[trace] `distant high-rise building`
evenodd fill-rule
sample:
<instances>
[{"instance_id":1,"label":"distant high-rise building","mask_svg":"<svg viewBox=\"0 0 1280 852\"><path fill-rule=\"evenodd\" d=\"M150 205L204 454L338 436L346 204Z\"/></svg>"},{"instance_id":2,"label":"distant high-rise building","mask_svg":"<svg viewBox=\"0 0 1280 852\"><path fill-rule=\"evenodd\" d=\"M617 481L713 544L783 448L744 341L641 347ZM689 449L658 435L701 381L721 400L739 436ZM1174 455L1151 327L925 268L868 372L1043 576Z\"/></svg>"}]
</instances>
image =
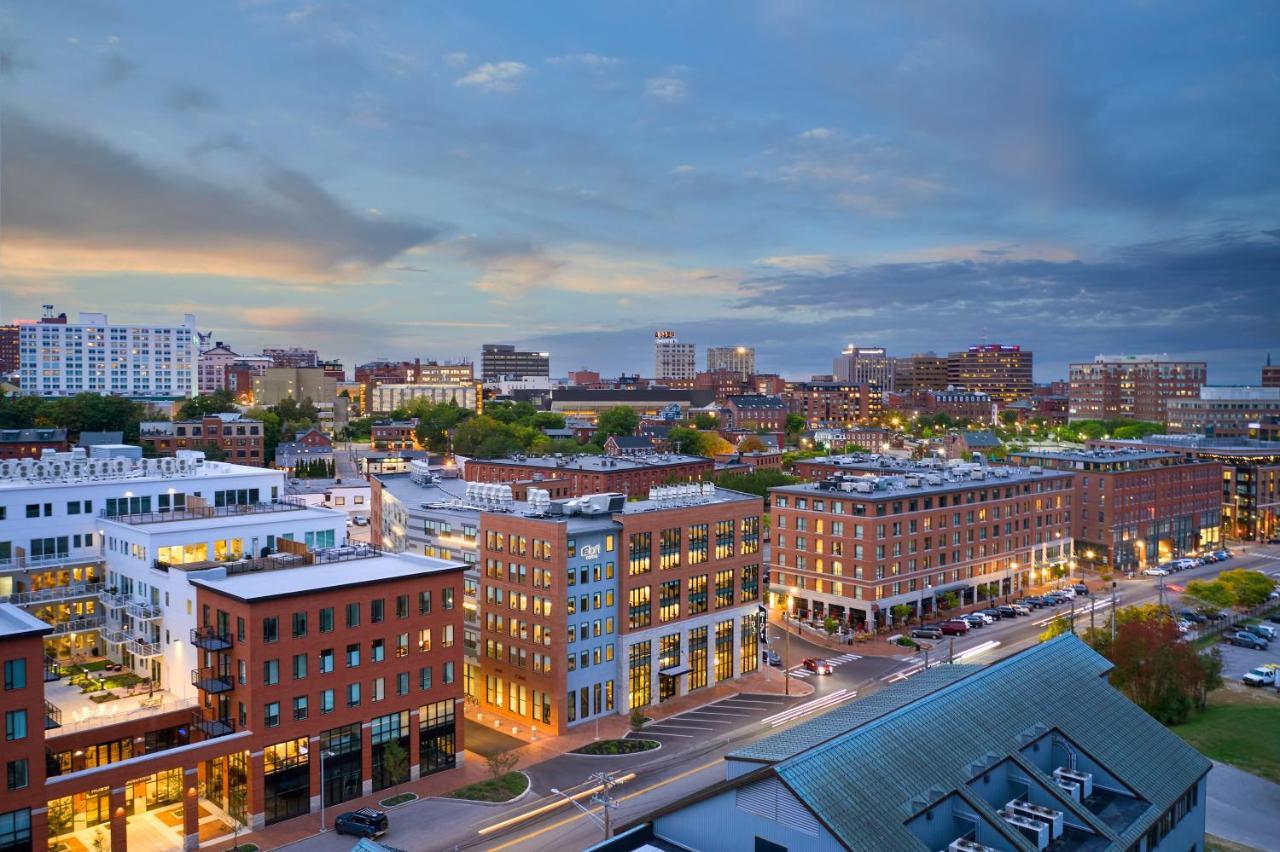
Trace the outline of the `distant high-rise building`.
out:
<instances>
[{"instance_id":1,"label":"distant high-rise building","mask_svg":"<svg viewBox=\"0 0 1280 852\"><path fill-rule=\"evenodd\" d=\"M693 380L696 375L696 345L691 343L680 343L675 331L661 330L654 334L655 362L655 370L654 375L657 380Z\"/></svg>"},{"instance_id":2,"label":"distant high-rise building","mask_svg":"<svg viewBox=\"0 0 1280 852\"><path fill-rule=\"evenodd\" d=\"M568 372L568 384L572 386L587 386L601 383L601 373L597 371L581 368L583 369Z\"/></svg>"},{"instance_id":3,"label":"distant high-rise building","mask_svg":"<svg viewBox=\"0 0 1280 852\"><path fill-rule=\"evenodd\" d=\"M506 379L519 379L527 377L546 377L550 375L549 352L517 351L514 345L504 344L483 344L481 356L481 381L488 383Z\"/></svg>"},{"instance_id":4,"label":"distant high-rise building","mask_svg":"<svg viewBox=\"0 0 1280 852\"><path fill-rule=\"evenodd\" d=\"M1261 384L1264 387L1280 387L1280 365L1273 365L1270 353L1268 354L1266 362L1262 369Z\"/></svg>"},{"instance_id":5,"label":"distant high-rise building","mask_svg":"<svg viewBox=\"0 0 1280 852\"><path fill-rule=\"evenodd\" d=\"M1207 366L1205 362L1173 359L1166 355L1145 355L1121 356L1098 355L1092 362L1072 363L1070 367L1069 402L1069 420L1088 420L1131 419L1164 423L1167 418L1169 401L1176 399L1192 399L1198 396L1200 387L1207 382Z\"/></svg>"},{"instance_id":6,"label":"distant high-rise building","mask_svg":"<svg viewBox=\"0 0 1280 852\"><path fill-rule=\"evenodd\" d=\"M947 357L928 352L894 359L894 390L901 393L912 393L920 391L943 390L948 386L947 377Z\"/></svg>"},{"instance_id":7,"label":"distant high-rise building","mask_svg":"<svg viewBox=\"0 0 1280 852\"><path fill-rule=\"evenodd\" d=\"M1033 353L1016 345L996 344L983 344L969 347L965 351L952 352L948 357L948 385L987 393L994 399L1001 402L1010 402L1031 397L1034 388L1032 376Z\"/></svg>"},{"instance_id":8,"label":"distant high-rise building","mask_svg":"<svg viewBox=\"0 0 1280 852\"><path fill-rule=\"evenodd\" d=\"M709 347L706 351L706 357L707 371L729 371L737 373L744 379L756 372L755 347L741 346L725 346L723 347Z\"/></svg>"},{"instance_id":9,"label":"distant high-rise building","mask_svg":"<svg viewBox=\"0 0 1280 852\"><path fill-rule=\"evenodd\" d=\"M894 389L894 359L889 357L884 347L857 347L850 344L833 361L833 378L835 382L850 384L872 384L886 392Z\"/></svg>"},{"instance_id":10,"label":"distant high-rise building","mask_svg":"<svg viewBox=\"0 0 1280 852\"><path fill-rule=\"evenodd\" d=\"M1280 387L1232 386L1202 386L1197 398L1170 399L1168 403L1168 431L1172 433L1190 433L1219 438L1240 438L1248 436L1250 423L1257 423L1280 413Z\"/></svg>"},{"instance_id":11,"label":"distant high-rise building","mask_svg":"<svg viewBox=\"0 0 1280 852\"><path fill-rule=\"evenodd\" d=\"M20 326L15 324L0 325L0 374L12 373L18 370L20 362L19 330Z\"/></svg>"},{"instance_id":12,"label":"distant high-rise building","mask_svg":"<svg viewBox=\"0 0 1280 852\"><path fill-rule=\"evenodd\" d=\"M182 324L174 326L109 324L106 313L81 313L77 323L53 320L19 326L22 394L58 398L87 392L141 399L180 399L196 394L199 358L195 315L185 315Z\"/></svg>"},{"instance_id":13,"label":"distant high-rise building","mask_svg":"<svg viewBox=\"0 0 1280 852\"><path fill-rule=\"evenodd\" d=\"M294 347L288 348L263 348L262 355L271 358L275 367L309 368L318 366L319 359L317 350Z\"/></svg>"}]
</instances>

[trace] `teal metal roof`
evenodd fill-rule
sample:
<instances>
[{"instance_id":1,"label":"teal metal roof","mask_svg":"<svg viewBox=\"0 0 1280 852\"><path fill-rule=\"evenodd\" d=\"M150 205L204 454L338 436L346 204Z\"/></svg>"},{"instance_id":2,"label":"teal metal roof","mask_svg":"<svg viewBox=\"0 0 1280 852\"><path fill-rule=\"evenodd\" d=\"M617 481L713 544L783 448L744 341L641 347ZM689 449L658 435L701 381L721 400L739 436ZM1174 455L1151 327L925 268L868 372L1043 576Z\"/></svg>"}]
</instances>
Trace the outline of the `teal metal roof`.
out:
<instances>
[{"instance_id":1,"label":"teal metal roof","mask_svg":"<svg viewBox=\"0 0 1280 852\"><path fill-rule=\"evenodd\" d=\"M986 670L984 666L955 664L935 666L907 680L864 697L841 705L792 727L747 745L726 755L727 759L767 762L780 762L839 736L902 707L957 681Z\"/></svg>"},{"instance_id":2,"label":"teal metal roof","mask_svg":"<svg viewBox=\"0 0 1280 852\"><path fill-rule=\"evenodd\" d=\"M1210 769L1210 762L1111 687L1104 677L1112 665L1069 633L932 690L922 679L945 666L879 693L884 707L894 704L893 691L917 696L832 739L828 737L834 712L814 721L821 730L809 739L822 747L795 752L772 769L845 845L852 849L907 850L924 848L903 824L907 818L951 792L963 789L975 774L974 763L988 764L1017 754L1033 737L1057 728L1151 805L1121 836L1089 819L1114 848L1127 848L1173 801ZM755 752L782 754L801 739L794 737ZM840 708L856 720L855 704ZM1039 772L1023 760L1026 771Z\"/></svg>"}]
</instances>

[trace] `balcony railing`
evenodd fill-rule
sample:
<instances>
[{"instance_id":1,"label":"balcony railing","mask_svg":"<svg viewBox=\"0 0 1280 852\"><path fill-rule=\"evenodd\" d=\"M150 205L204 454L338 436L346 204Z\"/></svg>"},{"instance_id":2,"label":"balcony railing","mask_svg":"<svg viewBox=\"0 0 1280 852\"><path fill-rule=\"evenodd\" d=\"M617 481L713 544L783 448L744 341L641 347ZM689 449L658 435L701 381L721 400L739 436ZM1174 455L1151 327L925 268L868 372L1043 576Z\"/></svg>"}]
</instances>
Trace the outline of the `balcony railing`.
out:
<instances>
[{"instance_id":1,"label":"balcony railing","mask_svg":"<svg viewBox=\"0 0 1280 852\"><path fill-rule=\"evenodd\" d=\"M48 556L33 557L29 556L14 556L5 560L0 560L0 572L8 570L50 570L70 566L80 566L103 563L105 558L102 554L77 555L63 554L56 554Z\"/></svg>"},{"instance_id":2,"label":"balcony railing","mask_svg":"<svg viewBox=\"0 0 1280 852\"><path fill-rule=\"evenodd\" d=\"M206 626L191 629L190 634L191 644L206 651L222 651L230 649L233 643L230 633L218 631L215 627Z\"/></svg>"},{"instance_id":3,"label":"balcony railing","mask_svg":"<svg viewBox=\"0 0 1280 852\"><path fill-rule=\"evenodd\" d=\"M45 730L62 727L62 710L58 707L47 700L44 701L45 713Z\"/></svg>"},{"instance_id":4,"label":"balcony railing","mask_svg":"<svg viewBox=\"0 0 1280 852\"><path fill-rule=\"evenodd\" d=\"M201 691L213 694L229 691L234 688L230 672L213 667L191 669L191 684Z\"/></svg>"},{"instance_id":5,"label":"balcony railing","mask_svg":"<svg viewBox=\"0 0 1280 852\"><path fill-rule=\"evenodd\" d=\"M124 524L139 525L177 521L271 513L299 511L307 508L306 504L282 501L274 501L213 507L207 507L127 514L107 515L105 511L99 512L99 517Z\"/></svg>"},{"instance_id":6,"label":"balcony railing","mask_svg":"<svg viewBox=\"0 0 1280 852\"><path fill-rule=\"evenodd\" d=\"M122 646L136 657L143 658L156 657L162 655L162 648L158 642L151 642L136 638L132 638Z\"/></svg>"},{"instance_id":7,"label":"balcony railing","mask_svg":"<svg viewBox=\"0 0 1280 852\"><path fill-rule=\"evenodd\" d=\"M108 625L101 628L100 634L106 643L120 645L128 642L131 638L131 634L127 631L120 627L115 625Z\"/></svg>"},{"instance_id":8,"label":"balcony railing","mask_svg":"<svg viewBox=\"0 0 1280 852\"><path fill-rule=\"evenodd\" d=\"M62 635L70 633L85 632L99 629L103 623L103 619L100 615L95 617L78 619L64 622L60 622L53 625L53 635Z\"/></svg>"},{"instance_id":9,"label":"balcony railing","mask_svg":"<svg viewBox=\"0 0 1280 852\"><path fill-rule=\"evenodd\" d=\"M99 601L109 610L115 610L122 609L130 600L130 596L126 594L116 593L104 590L99 593Z\"/></svg>"},{"instance_id":10,"label":"balcony railing","mask_svg":"<svg viewBox=\"0 0 1280 852\"><path fill-rule=\"evenodd\" d=\"M162 614L161 609L158 605L150 604L138 601L131 601L126 604L125 609L131 616L138 620L147 621L158 620Z\"/></svg>"},{"instance_id":11,"label":"balcony railing","mask_svg":"<svg viewBox=\"0 0 1280 852\"><path fill-rule=\"evenodd\" d=\"M53 602L99 595L101 586L100 580L86 583L72 584L16 593L6 596L0 596L0 603L9 603L17 605L26 605L40 603Z\"/></svg>"},{"instance_id":12,"label":"balcony railing","mask_svg":"<svg viewBox=\"0 0 1280 852\"><path fill-rule=\"evenodd\" d=\"M200 709L196 709L192 715L192 726L198 730L207 737L214 738L234 733L235 729L235 721L229 718L223 719L206 718Z\"/></svg>"}]
</instances>

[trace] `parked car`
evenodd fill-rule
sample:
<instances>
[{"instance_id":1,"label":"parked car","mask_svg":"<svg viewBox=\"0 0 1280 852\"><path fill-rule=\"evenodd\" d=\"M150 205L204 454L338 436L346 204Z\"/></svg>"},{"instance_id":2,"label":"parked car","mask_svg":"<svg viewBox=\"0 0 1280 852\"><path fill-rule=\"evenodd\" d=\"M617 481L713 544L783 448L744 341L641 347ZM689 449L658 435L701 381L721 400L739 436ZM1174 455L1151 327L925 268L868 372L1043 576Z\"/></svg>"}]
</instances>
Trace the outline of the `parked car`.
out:
<instances>
[{"instance_id":1,"label":"parked car","mask_svg":"<svg viewBox=\"0 0 1280 852\"><path fill-rule=\"evenodd\" d=\"M1222 560L1214 553L1208 553L1201 557L1203 564L1214 564Z\"/></svg>"},{"instance_id":2,"label":"parked car","mask_svg":"<svg viewBox=\"0 0 1280 852\"><path fill-rule=\"evenodd\" d=\"M1066 587L1055 592L1054 594L1067 600L1074 599L1079 594L1074 587Z\"/></svg>"},{"instance_id":3,"label":"parked car","mask_svg":"<svg viewBox=\"0 0 1280 852\"><path fill-rule=\"evenodd\" d=\"M1243 675L1242 682L1246 685L1259 687L1269 685L1275 685L1277 680L1277 674L1280 670L1280 664L1270 663L1255 668Z\"/></svg>"},{"instance_id":4,"label":"parked car","mask_svg":"<svg viewBox=\"0 0 1280 852\"><path fill-rule=\"evenodd\" d=\"M766 658L768 665L775 667L782 667L782 660L780 655L776 651L770 650L767 654Z\"/></svg>"},{"instance_id":5,"label":"parked car","mask_svg":"<svg viewBox=\"0 0 1280 852\"><path fill-rule=\"evenodd\" d=\"M992 615L990 611L978 611L970 615L970 617L976 617L982 619L985 625L993 623L999 618L998 614Z\"/></svg>"},{"instance_id":6,"label":"parked car","mask_svg":"<svg viewBox=\"0 0 1280 852\"><path fill-rule=\"evenodd\" d=\"M1182 633L1186 633L1195 628L1195 623L1182 619L1181 619L1176 622L1177 629Z\"/></svg>"},{"instance_id":7,"label":"parked car","mask_svg":"<svg viewBox=\"0 0 1280 852\"><path fill-rule=\"evenodd\" d=\"M1269 616L1268 621L1271 623L1280 624L1280 614Z\"/></svg>"},{"instance_id":8,"label":"parked car","mask_svg":"<svg viewBox=\"0 0 1280 852\"><path fill-rule=\"evenodd\" d=\"M1086 583L1076 583L1070 589L1077 594L1087 596L1091 593Z\"/></svg>"},{"instance_id":9,"label":"parked car","mask_svg":"<svg viewBox=\"0 0 1280 852\"><path fill-rule=\"evenodd\" d=\"M368 526L370 522L369 518L366 516L357 515L352 519L355 525L360 526Z\"/></svg>"},{"instance_id":10,"label":"parked car","mask_svg":"<svg viewBox=\"0 0 1280 852\"><path fill-rule=\"evenodd\" d=\"M1001 605L997 610L1001 618L1012 619L1017 617L1017 613L1013 606L1005 605Z\"/></svg>"},{"instance_id":11,"label":"parked car","mask_svg":"<svg viewBox=\"0 0 1280 852\"><path fill-rule=\"evenodd\" d=\"M805 658L802 662L802 666L807 670L811 671L819 675L830 675L832 672L832 667L827 661L814 658Z\"/></svg>"},{"instance_id":12,"label":"parked car","mask_svg":"<svg viewBox=\"0 0 1280 852\"><path fill-rule=\"evenodd\" d=\"M1019 604L1034 609L1041 608L1045 606L1044 602L1038 597L1027 597L1016 602Z\"/></svg>"},{"instance_id":13,"label":"parked car","mask_svg":"<svg viewBox=\"0 0 1280 852\"><path fill-rule=\"evenodd\" d=\"M1206 616L1193 610L1185 609L1178 613L1178 616L1183 619L1198 624L1207 623L1208 619Z\"/></svg>"},{"instance_id":14,"label":"parked car","mask_svg":"<svg viewBox=\"0 0 1280 852\"><path fill-rule=\"evenodd\" d=\"M1267 650L1268 646L1268 642L1263 638L1247 631L1240 631L1238 632L1226 634L1225 640L1232 645L1259 650Z\"/></svg>"},{"instance_id":15,"label":"parked car","mask_svg":"<svg viewBox=\"0 0 1280 852\"><path fill-rule=\"evenodd\" d=\"M990 618L993 622L997 621L1002 617L1002 613L999 611L999 607L994 607L981 611L982 614Z\"/></svg>"},{"instance_id":16,"label":"parked car","mask_svg":"<svg viewBox=\"0 0 1280 852\"><path fill-rule=\"evenodd\" d=\"M1145 570L1141 573L1145 576L1152 576L1157 577L1168 576L1170 572L1164 568L1160 567L1152 567Z\"/></svg>"},{"instance_id":17,"label":"parked car","mask_svg":"<svg viewBox=\"0 0 1280 852\"><path fill-rule=\"evenodd\" d=\"M912 629L910 634L912 638L916 638L936 640L940 640L944 637L941 629L935 626L923 626Z\"/></svg>"},{"instance_id":18,"label":"parked car","mask_svg":"<svg viewBox=\"0 0 1280 852\"><path fill-rule=\"evenodd\" d=\"M941 623L938 627L944 635L966 635L970 628L967 622L960 620L953 620Z\"/></svg>"},{"instance_id":19,"label":"parked car","mask_svg":"<svg viewBox=\"0 0 1280 852\"><path fill-rule=\"evenodd\" d=\"M1055 592L1044 596L1043 599L1048 606L1055 607L1065 603L1068 599L1067 597Z\"/></svg>"},{"instance_id":20,"label":"parked car","mask_svg":"<svg viewBox=\"0 0 1280 852\"><path fill-rule=\"evenodd\" d=\"M1246 625L1243 629L1270 642L1276 639L1277 633L1276 629L1266 624L1255 624L1251 625Z\"/></svg>"},{"instance_id":21,"label":"parked car","mask_svg":"<svg viewBox=\"0 0 1280 852\"><path fill-rule=\"evenodd\" d=\"M1016 616L1030 616L1032 612L1030 608L1021 604L1015 603L1012 606Z\"/></svg>"},{"instance_id":22,"label":"parked car","mask_svg":"<svg viewBox=\"0 0 1280 852\"><path fill-rule=\"evenodd\" d=\"M960 616L958 620L964 620L970 627L975 629L985 627L987 622L982 616L974 614L968 615Z\"/></svg>"},{"instance_id":23,"label":"parked car","mask_svg":"<svg viewBox=\"0 0 1280 852\"><path fill-rule=\"evenodd\" d=\"M361 809L340 814L335 821L335 830L339 835L348 834L361 837L375 838L385 834L388 828L388 820L385 813L371 808L359 808Z\"/></svg>"}]
</instances>

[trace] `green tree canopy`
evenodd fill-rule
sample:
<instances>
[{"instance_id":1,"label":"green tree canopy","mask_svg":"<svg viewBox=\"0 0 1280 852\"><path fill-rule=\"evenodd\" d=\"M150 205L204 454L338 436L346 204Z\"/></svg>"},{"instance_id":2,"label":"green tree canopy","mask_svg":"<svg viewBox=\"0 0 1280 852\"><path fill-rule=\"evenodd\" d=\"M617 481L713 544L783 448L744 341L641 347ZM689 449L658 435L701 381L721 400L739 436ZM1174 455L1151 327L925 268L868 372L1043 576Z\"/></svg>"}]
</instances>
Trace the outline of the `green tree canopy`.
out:
<instances>
[{"instance_id":1,"label":"green tree canopy","mask_svg":"<svg viewBox=\"0 0 1280 852\"><path fill-rule=\"evenodd\" d=\"M1147 712L1166 725L1177 724L1186 721L1192 709L1220 675L1210 654L1198 652L1192 643L1182 642L1176 625L1171 618L1117 620L1115 640L1106 639L1101 652L1115 665L1109 677L1112 684Z\"/></svg>"},{"instance_id":2,"label":"green tree canopy","mask_svg":"<svg viewBox=\"0 0 1280 852\"><path fill-rule=\"evenodd\" d=\"M714 481L717 486L725 489L767 497L769 488L792 484L801 481L795 477L790 476L778 470L768 469L761 469L748 473L727 473L722 475Z\"/></svg>"},{"instance_id":3,"label":"green tree canopy","mask_svg":"<svg viewBox=\"0 0 1280 852\"><path fill-rule=\"evenodd\" d=\"M715 414L708 412L701 412L696 415L694 419L693 424L697 429L704 430L716 429L719 425L719 419Z\"/></svg>"},{"instance_id":4,"label":"green tree canopy","mask_svg":"<svg viewBox=\"0 0 1280 852\"><path fill-rule=\"evenodd\" d=\"M216 390L209 394L199 395L184 402L180 408L177 415L178 419L200 419L207 415L230 412L239 410L232 392L224 388Z\"/></svg>"},{"instance_id":5,"label":"green tree canopy","mask_svg":"<svg viewBox=\"0 0 1280 852\"><path fill-rule=\"evenodd\" d=\"M804 417L798 414L791 413L787 415L785 422L785 432L790 435L797 435L805 430L806 424Z\"/></svg>"},{"instance_id":6,"label":"green tree canopy","mask_svg":"<svg viewBox=\"0 0 1280 852\"><path fill-rule=\"evenodd\" d=\"M522 444L513 427L486 415L481 415L465 419L457 426L454 436L454 448L459 454L481 458L492 458L505 456L522 449Z\"/></svg>"},{"instance_id":7,"label":"green tree canopy","mask_svg":"<svg viewBox=\"0 0 1280 852\"><path fill-rule=\"evenodd\" d=\"M639 417L636 411L628 406L617 406L601 413L597 420L597 429L596 438L601 445L607 437L612 435L621 436L633 435L638 427L639 423Z\"/></svg>"},{"instance_id":8,"label":"green tree canopy","mask_svg":"<svg viewBox=\"0 0 1280 852\"><path fill-rule=\"evenodd\" d=\"M448 448L448 432L475 416L475 412L457 405L454 401L435 403L419 398L409 407L408 416L417 417L419 422L414 432L419 444L435 452L445 452ZM491 422L502 422L490 417Z\"/></svg>"}]
</instances>

